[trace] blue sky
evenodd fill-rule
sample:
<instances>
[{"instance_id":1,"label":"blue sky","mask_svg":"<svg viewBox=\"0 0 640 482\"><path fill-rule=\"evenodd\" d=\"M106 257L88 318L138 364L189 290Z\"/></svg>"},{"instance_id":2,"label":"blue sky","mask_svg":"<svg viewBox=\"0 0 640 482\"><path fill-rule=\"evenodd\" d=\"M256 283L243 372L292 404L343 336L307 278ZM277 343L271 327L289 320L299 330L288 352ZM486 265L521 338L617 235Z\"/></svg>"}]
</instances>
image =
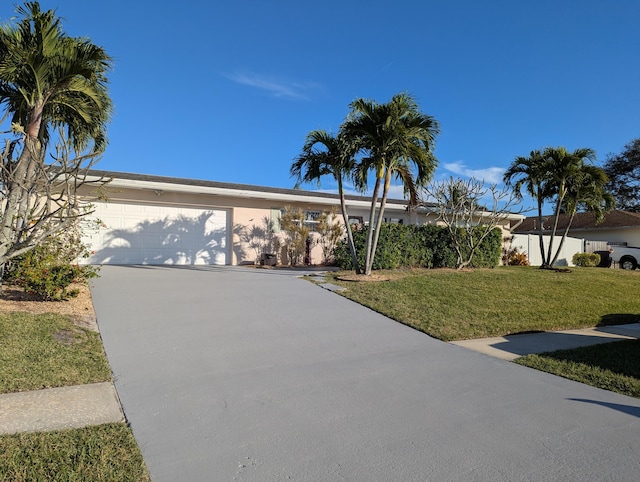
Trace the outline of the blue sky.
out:
<instances>
[{"instance_id":1,"label":"blue sky","mask_svg":"<svg viewBox=\"0 0 640 482\"><path fill-rule=\"evenodd\" d=\"M442 125L435 151L440 163L435 178L474 176L497 182L515 157L546 146L587 147L595 149L601 162L609 152L619 153L627 142L640 136L640 0L437 1L399 0L382 2L343 0L308 2L303 0L165 1L137 0L133 1L41 0L42 9L56 8L69 35L89 37L114 57L116 66L110 77L115 111L109 130L110 144L97 168L110 170L292 188L289 168L308 132L317 128L335 132L347 113L349 103L360 96L386 103L394 93L409 92L416 98L422 111L435 117ZM1 2L0 17L4 22L14 15L14 2ZM321 186L327 191L335 187L327 178Z\"/></svg>"}]
</instances>

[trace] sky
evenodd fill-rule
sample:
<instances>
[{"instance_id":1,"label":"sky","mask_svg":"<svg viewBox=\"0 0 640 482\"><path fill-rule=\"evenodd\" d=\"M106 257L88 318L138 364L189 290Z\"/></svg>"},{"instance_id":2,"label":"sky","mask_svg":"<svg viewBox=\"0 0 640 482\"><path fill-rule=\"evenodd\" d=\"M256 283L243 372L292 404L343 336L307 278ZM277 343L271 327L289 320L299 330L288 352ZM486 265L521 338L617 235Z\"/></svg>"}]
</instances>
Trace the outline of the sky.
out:
<instances>
[{"instance_id":1,"label":"sky","mask_svg":"<svg viewBox=\"0 0 640 482\"><path fill-rule=\"evenodd\" d=\"M503 0L497 1L457 0L326 0L318 3L301 0L168 1L158 0L40 0L41 9L56 9L69 36L87 36L115 59L109 78L114 110L108 133L109 145L96 169L289 188L295 184L288 171L310 130L322 129L335 133L357 97L387 103L396 92L413 94L422 112L436 118L441 125L435 153L439 161L435 179L474 177L497 183L514 158L548 146L587 147L594 149L601 164L609 153L620 153L628 142L640 136L640 0ZM15 15L15 2L4 0L0 6L0 19L5 23ZM337 186L327 177L319 188L329 192ZM319 189L315 183L303 188Z\"/></svg>"}]
</instances>

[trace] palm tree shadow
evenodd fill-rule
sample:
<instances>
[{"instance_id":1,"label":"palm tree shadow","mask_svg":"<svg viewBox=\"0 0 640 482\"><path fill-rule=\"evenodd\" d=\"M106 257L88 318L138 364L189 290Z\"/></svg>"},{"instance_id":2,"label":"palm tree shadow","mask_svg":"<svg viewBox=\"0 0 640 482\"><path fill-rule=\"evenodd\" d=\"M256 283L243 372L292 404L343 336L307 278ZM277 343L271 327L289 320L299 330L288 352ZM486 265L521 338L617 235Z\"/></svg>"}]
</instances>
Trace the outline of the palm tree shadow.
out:
<instances>
[{"instance_id":1,"label":"palm tree shadow","mask_svg":"<svg viewBox=\"0 0 640 482\"><path fill-rule=\"evenodd\" d=\"M195 217L181 215L152 221L143 221L131 228L115 229L108 232L102 240L102 247L94 252L89 259L90 264L146 264L151 265L194 264L198 265L219 264L228 264L230 254L227 246L228 226L220 227L219 214L213 211L207 211Z\"/></svg>"},{"instance_id":2,"label":"palm tree shadow","mask_svg":"<svg viewBox=\"0 0 640 482\"><path fill-rule=\"evenodd\" d=\"M574 398L569 398L568 400L598 405L622 412L628 414L637 418L640 418L640 407L599 401L593 400Z\"/></svg>"}]
</instances>

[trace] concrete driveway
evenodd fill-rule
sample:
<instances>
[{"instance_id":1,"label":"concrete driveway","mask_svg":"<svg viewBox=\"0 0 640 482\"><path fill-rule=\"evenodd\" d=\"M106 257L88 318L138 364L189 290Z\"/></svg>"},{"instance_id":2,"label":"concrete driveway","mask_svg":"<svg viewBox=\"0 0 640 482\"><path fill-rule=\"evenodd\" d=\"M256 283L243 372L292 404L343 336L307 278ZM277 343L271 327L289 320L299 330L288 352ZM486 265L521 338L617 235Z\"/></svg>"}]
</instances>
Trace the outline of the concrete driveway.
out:
<instances>
[{"instance_id":1,"label":"concrete driveway","mask_svg":"<svg viewBox=\"0 0 640 482\"><path fill-rule=\"evenodd\" d=\"M124 409L154 481L249 481L314 480L375 481L476 480L510 481L541 480L637 480L640 467L640 400L582 385L432 339L288 273L244 268L181 268L105 266L91 287L98 321Z\"/></svg>"}]
</instances>

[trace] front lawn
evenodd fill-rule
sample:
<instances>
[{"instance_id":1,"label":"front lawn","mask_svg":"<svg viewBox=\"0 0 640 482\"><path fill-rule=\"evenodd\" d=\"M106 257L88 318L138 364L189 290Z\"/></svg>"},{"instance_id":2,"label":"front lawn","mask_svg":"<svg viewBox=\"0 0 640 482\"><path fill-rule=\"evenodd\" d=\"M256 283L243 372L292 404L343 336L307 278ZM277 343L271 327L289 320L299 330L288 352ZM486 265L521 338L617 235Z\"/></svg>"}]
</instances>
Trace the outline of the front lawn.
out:
<instances>
[{"instance_id":1,"label":"front lawn","mask_svg":"<svg viewBox=\"0 0 640 482\"><path fill-rule=\"evenodd\" d=\"M627 340L568 350L564 350L521 357L514 361L519 364L611 391L634 397L640 398L640 340Z\"/></svg>"},{"instance_id":2,"label":"front lawn","mask_svg":"<svg viewBox=\"0 0 640 482\"><path fill-rule=\"evenodd\" d=\"M111 374L99 334L74 324L69 316L56 313L37 314L17 311L0 311L0 393L4 393L100 382L111 380ZM86 480L97 481L148 481L149 477L142 456L129 427L123 423L102 425L62 431L0 435L0 481ZM47 302L52 311L64 308L64 302Z\"/></svg>"},{"instance_id":3,"label":"front lawn","mask_svg":"<svg viewBox=\"0 0 640 482\"><path fill-rule=\"evenodd\" d=\"M71 430L39 433L28 433L0 436L0 480L17 482L32 481L150 481L146 467L134 438L126 424L108 424Z\"/></svg>"},{"instance_id":4,"label":"front lawn","mask_svg":"<svg viewBox=\"0 0 640 482\"><path fill-rule=\"evenodd\" d=\"M68 317L56 313L36 314L21 312L0 313L0 338L2 345L0 352L0 393L4 393L83 384L107 381L111 379L110 369L104 353L99 334L73 324Z\"/></svg>"},{"instance_id":5,"label":"front lawn","mask_svg":"<svg viewBox=\"0 0 640 482\"><path fill-rule=\"evenodd\" d=\"M342 295L389 317L445 341L479 338L534 331L560 330L636 322L640 321L640 271L596 268L571 268L571 272L559 272L529 267L500 267L495 269L455 270L412 270L387 272L392 281L370 282L340 281L340 272L327 276L331 282L347 288Z\"/></svg>"}]
</instances>

